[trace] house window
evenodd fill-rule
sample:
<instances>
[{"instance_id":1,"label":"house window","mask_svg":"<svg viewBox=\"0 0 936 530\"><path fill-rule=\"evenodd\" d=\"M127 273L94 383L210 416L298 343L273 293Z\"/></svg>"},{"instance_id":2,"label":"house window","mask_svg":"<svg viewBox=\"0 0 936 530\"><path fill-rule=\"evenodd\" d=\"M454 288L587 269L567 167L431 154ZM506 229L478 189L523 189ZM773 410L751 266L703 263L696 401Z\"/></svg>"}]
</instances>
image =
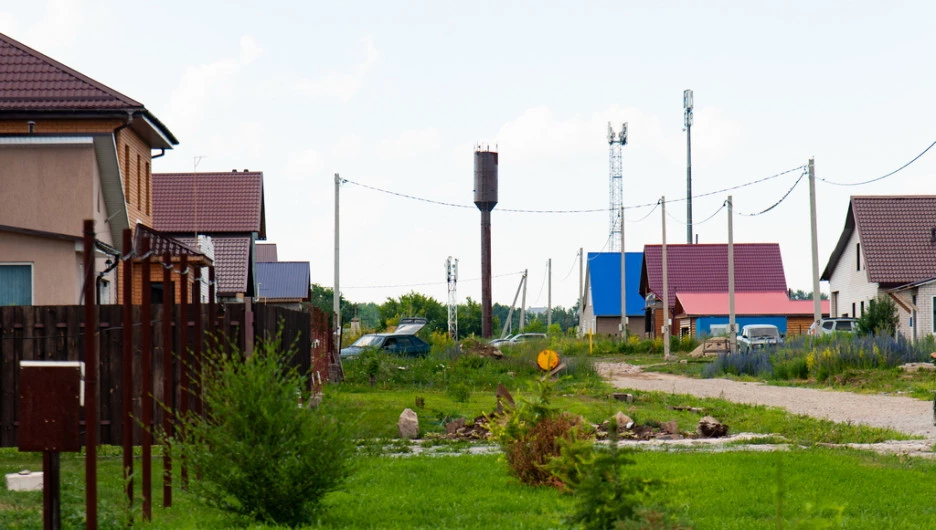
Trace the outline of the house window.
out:
<instances>
[{"instance_id":1,"label":"house window","mask_svg":"<svg viewBox=\"0 0 936 530\"><path fill-rule=\"evenodd\" d=\"M857 304L853 303L852 304L851 310L852 308L851 314L852 318L857 318L858 315L856 313L856 305Z\"/></svg>"},{"instance_id":2,"label":"house window","mask_svg":"<svg viewBox=\"0 0 936 530\"><path fill-rule=\"evenodd\" d=\"M170 282L168 289L168 297L163 282L151 282L151 304L163 304L167 299L171 300L174 296L174 291L172 282Z\"/></svg>"},{"instance_id":3,"label":"house window","mask_svg":"<svg viewBox=\"0 0 936 530\"><path fill-rule=\"evenodd\" d=\"M33 277L32 264L28 264L0 263L0 306L21 305L32 305L33 301Z\"/></svg>"},{"instance_id":4,"label":"house window","mask_svg":"<svg viewBox=\"0 0 936 530\"><path fill-rule=\"evenodd\" d=\"M861 254L860 243L856 243L856 271L860 271L861 269Z\"/></svg>"},{"instance_id":5,"label":"house window","mask_svg":"<svg viewBox=\"0 0 936 530\"><path fill-rule=\"evenodd\" d=\"M137 191L136 195L138 207L142 207L142 189L143 187L141 177L141 158L138 154L136 160Z\"/></svg>"},{"instance_id":6,"label":"house window","mask_svg":"<svg viewBox=\"0 0 936 530\"><path fill-rule=\"evenodd\" d=\"M124 149L124 164L123 168L124 174L124 190L125 196L127 203L129 203L130 197L130 160L129 145L125 144Z\"/></svg>"},{"instance_id":7,"label":"house window","mask_svg":"<svg viewBox=\"0 0 936 530\"><path fill-rule=\"evenodd\" d=\"M831 301L830 316L834 316L837 315L839 310L838 306L839 298L839 291L833 291L831 294Z\"/></svg>"},{"instance_id":8,"label":"house window","mask_svg":"<svg viewBox=\"0 0 936 530\"><path fill-rule=\"evenodd\" d=\"M152 187L150 168L150 163L146 161L145 166L146 194L145 201L145 210L147 215L151 215L151 185Z\"/></svg>"},{"instance_id":9,"label":"house window","mask_svg":"<svg viewBox=\"0 0 936 530\"><path fill-rule=\"evenodd\" d=\"M864 301L861 301L860 304L860 315L863 316L864 312Z\"/></svg>"}]
</instances>

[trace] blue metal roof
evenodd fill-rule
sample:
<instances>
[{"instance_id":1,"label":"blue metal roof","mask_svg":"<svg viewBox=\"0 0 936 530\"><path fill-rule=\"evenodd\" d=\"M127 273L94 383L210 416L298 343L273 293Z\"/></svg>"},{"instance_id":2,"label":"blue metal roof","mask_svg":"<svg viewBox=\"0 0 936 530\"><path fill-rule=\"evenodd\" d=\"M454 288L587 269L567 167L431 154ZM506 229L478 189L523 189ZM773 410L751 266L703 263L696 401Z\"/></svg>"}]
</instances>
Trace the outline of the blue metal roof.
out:
<instances>
[{"instance_id":1,"label":"blue metal roof","mask_svg":"<svg viewBox=\"0 0 936 530\"><path fill-rule=\"evenodd\" d=\"M308 299L310 289L310 262L258 262L255 266L260 298L277 299Z\"/></svg>"},{"instance_id":2,"label":"blue metal roof","mask_svg":"<svg viewBox=\"0 0 936 530\"><path fill-rule=\"evenodd\" d=\"M591 295L595 316L620 316L621 302L621 260L619 252L600 252L598 253L588 253L588 265ZM626 262L626 277L627 285L626 302L627 316L644 316L645 302L639 291L643 257L643 252L627 252L625 256Z\"/></svg>"}]
</instances>

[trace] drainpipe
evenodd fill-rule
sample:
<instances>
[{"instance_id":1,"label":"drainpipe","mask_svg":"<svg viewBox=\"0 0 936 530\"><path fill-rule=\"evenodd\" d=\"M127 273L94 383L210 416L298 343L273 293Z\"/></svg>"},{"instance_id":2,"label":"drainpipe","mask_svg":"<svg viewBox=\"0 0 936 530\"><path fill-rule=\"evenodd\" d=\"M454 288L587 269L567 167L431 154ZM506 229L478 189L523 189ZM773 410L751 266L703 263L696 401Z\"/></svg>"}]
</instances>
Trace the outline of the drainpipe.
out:
<instances>
[{"instance_id":1,"label":"drainpipe","mask_svg":"<svg viewBox=\"0 0 936 530\"><path fill-rule=\"evenodd\" d=\"M96 280L96 304L99 305L101 304L101 296L100 289L101 283L105 275L106 275L115 269L119 265L121 261L119 253L115 255L111 255L113 258L113 262L109 265L102 271L98 273Z\"/></svg>"}]
</instances>

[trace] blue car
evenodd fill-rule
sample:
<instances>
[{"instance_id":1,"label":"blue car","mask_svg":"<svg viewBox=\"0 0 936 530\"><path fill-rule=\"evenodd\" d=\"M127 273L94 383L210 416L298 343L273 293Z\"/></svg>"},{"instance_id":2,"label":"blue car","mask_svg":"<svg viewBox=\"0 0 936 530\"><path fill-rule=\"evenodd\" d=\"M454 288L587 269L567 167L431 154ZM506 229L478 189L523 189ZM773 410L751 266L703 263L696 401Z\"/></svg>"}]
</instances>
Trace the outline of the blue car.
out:
<instances>
[{"instance_id":1,"label":"blue car","mask_svg":"<svg viewBox=\"0 0 936 530\"><path fill-rule=\"evenodd\" d=\"M424 318L403 318L393 333L364 334L348 347L341 349L340 353L341 359L350 359L356 357L363 351L367 349L373 349L396 355L407 357L421 357L429 354L431 347L427 342L414 335L425 326L428 321Z\"/></svg>"}]
</instances>

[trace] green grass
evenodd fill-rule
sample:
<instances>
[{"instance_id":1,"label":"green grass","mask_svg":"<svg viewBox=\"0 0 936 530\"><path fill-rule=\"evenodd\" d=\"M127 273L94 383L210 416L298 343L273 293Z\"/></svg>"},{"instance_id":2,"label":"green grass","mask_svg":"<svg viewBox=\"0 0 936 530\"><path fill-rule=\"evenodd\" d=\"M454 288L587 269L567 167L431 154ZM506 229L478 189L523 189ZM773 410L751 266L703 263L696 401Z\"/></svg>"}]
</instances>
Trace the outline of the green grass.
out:
<instances>
[{"instance_id":1,"label":"green grass","mask_svg":"<svg viewBox=\"0 0 936 530\"><path fill-rule=\"evenodd\" d=\"M647 502L665 506L668 511L692 522L696 530L752 530L777 528L778 490L782 492L782 528L790 528L809 519L832 524L841 510L840 519L832 528L867 529L927 529L936 527L936 505L933 498L936 462L844 450L815 448L772 453L691 451L643 452L633 454L636 464L627 468L628 475L663 479L664 485L654 490ZM495 455L465 456L359 457L356 472L343 490L326 496L326 510L310 528L466 528L559 528L572 500L551 488L532 488L521 485L508 476L505 464ZM155 481L154 522L135 528L220 530L242 525L255 529L274 527L247 524L195 503L185 492L175 489L173 508L161 509L159 481ZM41 494L0 491L0 529L41 529ZM119 528L122 497L119 456L100 458L101 528ZM83 511L83 458L79 455L63 455L63 513L69 514L65 528L76 528ZM39 455L0 451L0 463L6 471L38 466Z\"/></svg>"}]
</instances>

